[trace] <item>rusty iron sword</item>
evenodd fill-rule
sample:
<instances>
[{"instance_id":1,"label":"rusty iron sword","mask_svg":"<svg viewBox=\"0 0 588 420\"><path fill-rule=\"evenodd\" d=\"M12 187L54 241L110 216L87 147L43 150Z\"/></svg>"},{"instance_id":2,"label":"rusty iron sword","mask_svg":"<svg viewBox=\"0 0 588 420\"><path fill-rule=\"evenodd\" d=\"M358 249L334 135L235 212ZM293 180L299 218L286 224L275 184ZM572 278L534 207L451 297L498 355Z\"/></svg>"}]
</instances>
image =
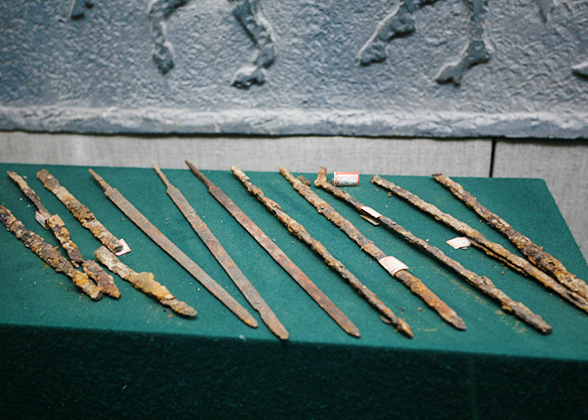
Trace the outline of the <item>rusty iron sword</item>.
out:
<instances>
[{"instance_id":1,"label":"rusty iron sword","mask_svg":"<svg viewBox=\"0 0 588 420\"><path fill-rule=\"evenodd\" d=\"M250 327L256 328L258 325L257 321L226 291L162 233L143 215L117 190L108 185L104 179L91 169L88 169L90 173L103 189L106 196L136 225L161 248L175 260L210 292L240 319Z\"/></svg>"},{"instance_id":2,"label":"rusty iron sword","mask_svg":"<svg viewBox=\"0 0 588 420\"><path fill-rule=\"evenodd\" d=\"M230 166L233 172L245 186L249 192L255 196L272 214L282 222L289 232L296 236L307 245L316 253L335 271L352 286L354 290L379 312L386 323L391 324L411 339L413 335L411 328L405 321L398 317L368 288L338 260L330 253L322 243L312 237L304 227L304 226L287 214L278 203L266 196L260 188L251 183L250 178L236 166Z\"/></svg>"},{"instance_id":3,"label":"rusty iron sword","mask_svg":"<svg viewBox=\"0 0 588 420\"><path fill-rule=\"evenodd\" d=\"M378 261L387 272L417 295L445 320L458 330L465 330L466 326L463 319L434 293L418 278L407 271L407 267L391 256L387 255L370 240L366 237L354 226L325 201L320 198L314 191L295 178L284 168L280 168L281 173L304 198L329 220L347 234L349 238L358 244L362 250ZM315 186L326 189L333 186L326 181L326 168L320 167Z\"/></svg>"},{"instance_id":4,"label":"rusty iron sword","mask_svg":"<svg viewBox=\"0 0 588 420\"><path fill-rule=\"evenodd\" d=\"M542 317L534 313L521 302L517 302L512 299L501 290L497 288L491 280L487 277L483 277L467 269L457 261L449 257L440 249L432 245L428 242L416 236L411 232L389 218L383 215L372 208L365 205L356 199L349 193L341 189L335 187L327 191L336 197L346 202L358 211L361 215L365 215L378 221L387 228L401 235L405 240L427 252L462 276L470 284L490 297L500 302L503 310L508 313L512 313L534 328L544 334L550 334L553 328L545 322Z\"/></svg>"},{"instance_id":5,"label":"rusty iron sword","mask_svg":"<svg viewBox=\"0 0 588 420\"><path fill-rule=\"evenodd\" d=\"M206 224L198 215L194 209L189 203L181 191L170 182L157 165L153 165L154 170L159 176L167 189L167 193L172 200L185 217L197 234L245 297L254 309L260 314L261 318L273 334L283 340L287 340L289 336L288 332L271 309L236 264Z\"/></svg>"},{"instance_id":6,"label":"rusty iron sword","mask_svg":"<svg viewBox=\"0 0 588 420\"><path fill-rule=\"evenodd\" d=\"M337 306L303 273L301 269L294 264L286 255L223 191L209 180L196 168L190 162L186 161L186 163L192 172L208 189L210 193L235 219L244 228L248 231L251 235L270 255L311 297L344 331L354 337L359 338L360 334L359 330Z\"/></svg>"}]
</instances>

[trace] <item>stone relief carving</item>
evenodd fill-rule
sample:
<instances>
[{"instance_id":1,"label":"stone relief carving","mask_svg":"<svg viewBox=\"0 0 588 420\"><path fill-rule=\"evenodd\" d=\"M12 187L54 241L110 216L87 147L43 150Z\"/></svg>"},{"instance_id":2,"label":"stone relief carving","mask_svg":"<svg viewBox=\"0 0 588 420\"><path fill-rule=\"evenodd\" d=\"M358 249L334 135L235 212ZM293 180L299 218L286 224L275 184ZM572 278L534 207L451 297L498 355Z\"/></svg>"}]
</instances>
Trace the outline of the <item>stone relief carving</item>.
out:
<instances>
[{"instance_id":1,"label":"stone relief carving","mask_svg":"<svg viewBox=\"0 0 588 420\"><path fill-rule=\"evenodd\" d=\"M173 54L173 48L167 39L165 29L165 19L169 17L176 9L186 4L190 0L152 0L149 5L148 10L148 15L150 22L150 27L153 44L153 58L162 74L166 74L174 67Z\"/></svg>"},{"instance_id":2,"label":"stone relief carving","mask_svg":"<svg viewBox=\"0 0 588 420\"><path fill-rule=\"evenodd\" d=\"M232 85L239 88L248 88L254 84L263 84L265 80L265 69L272 65L275 59L274 37L272 29L269 23L261 12L259 0L228 0L236 4L233 13L237 19L256 45L257 50L253 59L253 65L244 66L237 71L233 79Z\"/></svg>"},{"instance_id":3,"label":"stone relief carving","mask_svg":"<svg viewBox=\"0 0 588 420\"><path fill-rule=\"evenodd\" d=\"M415 31L414 12L423 7L434 3L438 0L401 0L395 10L378 23L376 30L360 50L358 56L360 63L364 65L384 61L386 57L386 44L394 38L406 36ZM471 15L468 44L457 61L444 66L435 79L440 83L452 83L459 85L466 70L478 64L486 62L491 58L490 50L484 39L484 23L487 11L487 0L465 0Z\"/></svg>"},{"instance_id":4,"label":"stone relief carving","mask_svg":"<svg viewBox=\"0 0 588 420\"><path fill-rule=\"evenodd\" d=\"M572 14L582 14L582 12L585 16L588 11L588 1L584 0L570 0L564 3L565 5ZM583 78L588 78L588 60L572 66L572 72L576 75ZM542 2L549 3L547 6L545 16L547 21L547 17L552 10L554 5L554 0L542 0Z\"/></svg>"},{"instance_id":5,"label":"stone relief carving","mask_svg":"<svg viewBox=\"0 0 588 420\"><path fill-rule=\"evenodd\" d=\"M239 69L234 76L232 83L233 86L246 89L255 84L262 85L265 80L265 70L275 61L274 37L271 26L261 12L259 0L229 0L234 6L233 13L242 27L253 41L257 48L252 65L246 65ZM165 28L165 20L178 8L186 4L190 0L152 0L148 8L148 14L153 45L153 58L162 74L166 74L174 67L173 52L173 47L167 38Z\"/></svg>"},{"instance_id":6,"label":"stone relief carving","mask_svg":"<svg viewBox=\"0 0 588 420\"><path fill-rule=\"evenodd\" d=\"M73 0L70 16L73 19L80 19L84 17L86 9L92 8L94 5L94 0Z\"/></svg>"},{"instance_id":7,"label":"stone relief carving","mask_svg":"<svg viewBox=\"0 0 588 420\"><path fill-rule=\"evenodd\" d=\"M395 38L410 35L415 29L414 12L423 7L437 2L437 0L401 0L395 9L377 24L376 30L359 51L358 58L362 65L368 65L386 60L386 44ZM487 44L484 39L484 24L487 11L487 0L465 0L471 16L470 23L468 44L457 61L444 66L436 77L437 82L459 85L466 70L478 64L484 63L490 60L491 53ZM542 18L546 23L555 5L557 0L536 0ZM588 0L569 0L565 5L572 11L588 11ZM588 60L579 64L572 66L573 73L581 77L588 78Z\"/></svg>"}]
</instances>

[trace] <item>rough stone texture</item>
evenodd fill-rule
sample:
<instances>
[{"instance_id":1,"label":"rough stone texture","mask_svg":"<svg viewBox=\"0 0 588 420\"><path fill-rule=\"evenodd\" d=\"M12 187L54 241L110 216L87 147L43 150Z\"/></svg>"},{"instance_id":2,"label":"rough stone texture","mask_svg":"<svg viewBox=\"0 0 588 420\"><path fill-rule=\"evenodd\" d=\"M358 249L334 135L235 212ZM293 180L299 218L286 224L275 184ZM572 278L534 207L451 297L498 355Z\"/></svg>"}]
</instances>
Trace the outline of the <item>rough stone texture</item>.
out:
<instances>
[{"instance_id":1,"label":"rough stone texture","mask_svg":"<svg viewBox=\"0 0 588 420\"><path fill-rule=\"evenodd\" d=\"M169 15L163 23L175 66L163 76L154 61L147 2L137 0L98 2L81 19L69 19L71 3L61 0L32 0L28 2L1 2L0 61L0 129L91 132L149 132L360 135L367 136L390 135L440 137L500 136L555 138L587 138L588 126L588 80L571 72L588 59L587 1L583 0L557 0L544 22L537 1L489 2L483 25L483 40L491 52L491 60L466 70L460 85L440 84L435 80L441 69L459 59L468 42L481 34L470 34L470 14L467 1L459 0L416 2L426 4L413 12L414 33L385 43L386 61L360 66L357 55L380 21L396 7L388 1L336 2L328 0L230 1L207 0L189 1ZM265 69L264 83L243 89L232 86L236 72L259 58L261 45L247 33L234 10L241 3L258 4L275 38L276 59Z\"/></svg>"}]
</instances>

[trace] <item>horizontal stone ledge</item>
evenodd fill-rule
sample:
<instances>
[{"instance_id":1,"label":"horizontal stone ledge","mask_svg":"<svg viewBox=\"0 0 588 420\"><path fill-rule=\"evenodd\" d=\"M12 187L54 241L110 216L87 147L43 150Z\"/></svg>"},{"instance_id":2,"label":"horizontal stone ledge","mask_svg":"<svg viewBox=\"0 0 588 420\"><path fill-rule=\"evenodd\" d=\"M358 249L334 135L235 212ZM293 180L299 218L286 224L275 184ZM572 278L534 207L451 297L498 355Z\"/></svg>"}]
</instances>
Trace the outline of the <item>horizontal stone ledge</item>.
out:
<instances>
[{"instance_id":1,"label":"horizontal stone ledge","mask_svg":"<svg viewBox=\"0 0 588 420\"><path fill-rule=\"evenodd\" d=\"M138 134L236 134L274 136L295 135L332 135L378 137L476 138L485 137L568 139L588 139L588 113L561 113L541 112L501 113L435 112L431 111L413 112L374 112L367 110L302 110L298 109L198 111L166 108L123 109L118 107L92 108L53 106L25 107L0 107L0 130L19 130L35 132L67 132L109 134L119 133Z\"/></svg>"}]
</instances>

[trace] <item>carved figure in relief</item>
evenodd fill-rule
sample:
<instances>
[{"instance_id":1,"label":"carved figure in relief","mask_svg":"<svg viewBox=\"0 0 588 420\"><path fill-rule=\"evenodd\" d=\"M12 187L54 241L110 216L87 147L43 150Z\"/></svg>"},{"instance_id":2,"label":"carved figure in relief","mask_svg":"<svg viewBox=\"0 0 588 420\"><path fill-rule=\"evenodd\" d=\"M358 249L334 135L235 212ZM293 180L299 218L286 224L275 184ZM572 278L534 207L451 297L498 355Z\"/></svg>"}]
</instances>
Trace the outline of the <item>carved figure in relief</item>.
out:
<instances>
[{"instance_id":1,"label":"carved figure in relief","mask_svg":"<svg viewBox=\"0 0 588 420\"><path fill-rule=\"evenodd\" d=\"M173 55L173 49L171 44L167 39L165 31L165 19L169 17L177 8L186 4L190 0L152 0L149 5L148 10L148 15L151 27L151 34L153 42L153 58L161 72L165 74L171 70L174 66Z\"/></svg>"},{"instance_id":2,"label":"carved figure in relief","mask_svg":"<svg viewBox=\"0 0 588 420\"><path fill-rule=\"evenodd\" d=\"M570 0L564 4L572 13L586 13L588 10L588 1L584 0ZM583 78L588 78L588 60L580 63L572 66L572 72L576 75ZM550 13L553 9L554 5L554 0L539 0L543 17L546 22Z\"/></svg>"},{"instance_id":3,"label":"carved figure in relief","mask_svg":"<svg viewBox=\"0 0 588 420\"><path fill-rule=\"evenodd\" d=\"M238 70L233 79L232 85L239 88L248 88L253 84L263 84L265 80L265 69L269 67L275 61L274 37L271 26L261 12L260 7L259 0L228 0L236 4L233 13L258 48L253 59L253 65L244 66Z\"/></svg>"},{"instance_id":4,"label":"carved figure in relief","mask_svg":"<svg viewBox=\"0 0 588 420\"><path fill-rule=\"evenodd\" d=\"M380 62L386 60L386 43L397 37L407 36L415 30L414 12L423 7L434 3L438 0L401 0L395 10L378 23L376 30L360 50L358 54L359 61L365 66L375 62ZM465 0L471 15L468 44L457 61L444 66L435 79L440 83L452 83L459 85L466 70L478 64L487 62L491 57L490 50L484 39L484 23L487 11L487 0Z\"/></svg>"},{"instance_id":5,"label":"carved figure in relief","mask_svg":"<svg viewBox=\"0 0 588 420\"><path fill-rule=\"evenodd\" d=\"M95 5L93 0L73 0L70 16L73 19L80 19L84 17L85 12L86 8L91 8Z\"/></svg>"},{"instance_id":6,"label":"carved figure in relief","mask_svg":"<svg viewBox=\"0 0 588 420\"><path fill-rule=\"evenodd\" d=\"M415 31L414 12L423 7L437 2L437 0L400 0L396 9L379 22L375 31L358 53L358 59L362 65L368 65L372 63L384 61L386 57L386 44L394 38L408 35ZM487 0L465 0L471 16L468 44L458 61L443 67L436 78L437 82L459 85L466 70L478 64L488 62L492 56L484 39L484 24L487 11ZM535 0L538 5L542 18L546 22L556 4L556 0ZM571 67L573 73L581 77L588 78L588 60ZM588 0L568 0L574 4L566 6L571 10L588 10Z\"/></svg>"},{"instance_id":7,"label":"carved figure in relief","mask_svg":"<svg viewBox=\"0 0 588 420\"><path fill-rule=\"evenodd\" d=\"M254 84L262 85L265 80L265 70L275 61L274 36L270 25L261 12L259 0L228 0L234 4L233 14L254 42L257 48L252 65L244 66L236 72L232 82L233 86L240 88L248 88ZM165 74L174 67L173 54L173 48L166 35L165 28L165 20L178 8L186 4L190 0L152 0L149 5L148 12L151 28L151 32L153 43L153 58L161 72Z\"/></svg>"}]
</instances>

